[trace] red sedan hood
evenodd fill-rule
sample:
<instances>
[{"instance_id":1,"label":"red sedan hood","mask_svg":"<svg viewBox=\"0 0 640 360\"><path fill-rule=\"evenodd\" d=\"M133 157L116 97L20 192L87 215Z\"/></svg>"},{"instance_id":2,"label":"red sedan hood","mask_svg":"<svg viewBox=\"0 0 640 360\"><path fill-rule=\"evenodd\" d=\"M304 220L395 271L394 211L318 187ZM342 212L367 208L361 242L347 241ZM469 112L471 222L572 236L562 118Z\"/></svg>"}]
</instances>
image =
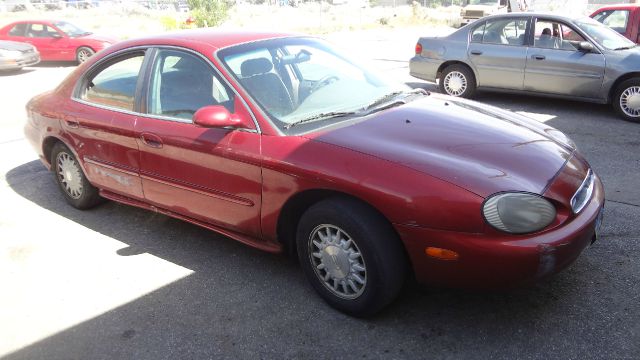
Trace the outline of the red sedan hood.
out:
<instances>
[{"instance_id":1,"label":"red sedan hood","mask_svg":"<svg viewBox=\"0 0 640 360\"><path fill-rule=\"evenodd\" d=\"M515 114L473 102L436 95L432 95L404 105L370 115L352 124L328 128L305 136L311 139L343 147L406 166L457 185L484 197L499 191L524 191L541 194L574 151L553 138L549 134L564 135L552 128Z\"/></svg>"}]
</instances>

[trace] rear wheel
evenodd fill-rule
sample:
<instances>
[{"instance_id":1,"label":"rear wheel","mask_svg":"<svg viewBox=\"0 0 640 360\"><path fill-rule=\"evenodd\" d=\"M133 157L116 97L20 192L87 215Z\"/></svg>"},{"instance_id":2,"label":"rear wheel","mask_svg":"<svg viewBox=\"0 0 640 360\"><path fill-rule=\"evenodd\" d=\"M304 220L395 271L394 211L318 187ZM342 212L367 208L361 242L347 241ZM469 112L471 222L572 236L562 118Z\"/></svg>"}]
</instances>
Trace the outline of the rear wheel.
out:
<instances>
[{"instance_id":1,"label":"rear wheel","mask_svg":"<svg viewBox=\"0 0 640 360\"><path fill-rule=\"evenodd\" d=\"M633 78L625 81L620 84L617 89L613 101L614 110L625 120L635 122L640 122L640 78Z\"/></svg>"},{"instance_id":2,"label":"rear wheel","mask_svg":"<svg viewBox=\"0 0 640 360\"><path fill-rule=\"evenodd\" d=\"M299 260L306 276L314 288L324 300L336 309L355 316L366 316L376 313L396 298L403 284L406 273L406 261L402 245L391 225L378 213L366 205L352 199L333 198L316 203L304 213L299 223L296 237Z\"/></svg>"},{"instance_id":3,"label":"rear wheel","mask_svg":"<svg viewBox=\"0 0 640 360\"><path fill-rule=\"evenodd\" d=\"M441 92L452 96L459 97L470 98L475 93L476 85L475 77L471 69L466 66L458 64L454 64L446 67L440 76L439 87Z\"/></svg>"},{"instance_id":4,"label":"rear wheel","mask_svg":"<svg viewBox=\"0 0 640 360\"><path fill-rule=\"evenodd\" d=\"M77 160L68 147L61 143L57 143L52 150L51 163L55 178L67 202L74 207L80 209L87 209L93 207L102 202L98 189L91 185L84 174Z\"/></svg>"},{"instance_id":5,"label":"rear wheel","mask_svg":"<svg viewBox=\"0 0 640 360\"><path fill-rule=\"evenodd\" d=\"M76 59L78 63L82 63L84 62L93 55L96 54L94 50L88 47L81 47L77 49L76 54Z\"/></svg>"}]
</instances>

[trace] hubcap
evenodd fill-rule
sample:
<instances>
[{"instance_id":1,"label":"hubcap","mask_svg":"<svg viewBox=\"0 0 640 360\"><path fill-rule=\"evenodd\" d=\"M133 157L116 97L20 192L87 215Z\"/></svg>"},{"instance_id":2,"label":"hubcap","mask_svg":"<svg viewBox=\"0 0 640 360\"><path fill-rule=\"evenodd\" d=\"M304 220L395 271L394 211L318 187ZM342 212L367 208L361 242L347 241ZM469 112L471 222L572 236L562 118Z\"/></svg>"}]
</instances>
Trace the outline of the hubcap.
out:
<instances>
[{"instance_id":1,"label":"hubcap","mask_svg":"<svg viewBox=\"0 0 640 360\"><path fill-rule=\"evenodd\" d=\"M312 232L309 239L309 247L310 259L317 277L328 290L337 296L346 299L355 299L363 293L367 283L366 268L364 260L356 244L348 234L338 227L327 224L323 224L316 227Z\"/></svg>"},{"instance_id":2,"label":"hubcap","mask_svg":"<svg viewBox=\"0 0 640 360\"><path fill-rule=\"evenodd\" d=\"M67 194L74 199L78 199L82 194L83 187L82 186L82 179L80 169L73 157L65 152L60 152L57 157L57 173L60 183Z\"/></svg>"},{"instance_id":3,"label":"hubcap","mask_svg":"<svg viewBox=\"0 0 640 360\"><path fill-rule=\"evenodd\" d=\"M448 73L444 79L444 87L446 92L450 95L455 96L459 96L464 93L467 87L467 80L465 76L461 72L455 71L451 71L453 72Z\"/></svg>"},{"instance_id":4,"label":"hubcap","mask_svg":"<svg viewBox=\"0 0 640 360\"><path fill-rule=\"evenodd\" d=\"M625 114L631 117L640 117L640 86L632 86L623 91L620 97L620 104L621 108Z\"/></svg>"}]
</instances>

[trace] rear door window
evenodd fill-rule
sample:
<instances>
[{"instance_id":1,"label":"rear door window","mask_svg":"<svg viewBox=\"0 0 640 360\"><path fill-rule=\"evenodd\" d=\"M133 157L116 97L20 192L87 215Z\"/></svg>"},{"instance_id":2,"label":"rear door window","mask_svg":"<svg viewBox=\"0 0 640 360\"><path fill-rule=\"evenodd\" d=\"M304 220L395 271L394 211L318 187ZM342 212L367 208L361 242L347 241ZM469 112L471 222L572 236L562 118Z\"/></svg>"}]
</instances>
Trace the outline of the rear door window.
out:
<instances>
[{"instance_id":1,"label":"rear door window","mask_svg":"<svg viewBox=\"0 0 640 360\"><path fill-rule=\"evenodd\" d=\"M81 93L81 99L94 104L130 111L134 111L135 99L135 93L137 82L144 56L143 51L120 58L87 79Z\"/></svg>"},{"instance_id":2,"label":"rear door window","mask_svg":"<svg viewBox=\"0 0 640 360\"><path fill-rule=\"evenodd\" d=\"M17 24L10 30L8 34L11 36L15 36L20 37L24 36L27 28L27 24L23 23L19 24Z\"/></svg>"}]
</instances>

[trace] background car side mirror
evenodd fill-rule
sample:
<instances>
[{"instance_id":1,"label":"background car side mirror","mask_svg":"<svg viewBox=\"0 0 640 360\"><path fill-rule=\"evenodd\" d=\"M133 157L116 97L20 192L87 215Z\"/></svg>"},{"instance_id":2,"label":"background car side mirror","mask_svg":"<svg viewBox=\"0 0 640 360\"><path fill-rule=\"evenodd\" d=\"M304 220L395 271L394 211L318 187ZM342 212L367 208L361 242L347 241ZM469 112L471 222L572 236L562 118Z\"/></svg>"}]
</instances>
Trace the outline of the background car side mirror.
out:
<instances>
[{"instance_id":1,"label":"background car side mirror","mask_svg":"<svg viewBox=\"0 0 640 360\"><path fill-rule=\"evenodd\" d=\"M254 124L244 117L232 114L223 106L217 105L212 106L208 106L198 109L193 116L193 121L196 125L207 128L225 128L248 129L252 129Z\"/></svg>"},{"instance_id":2,"label":"background car side mirror","mask_svg":"<svg viewBox=\"0 0 640 360\"><path fill-rule=\"evenodd\" d=\"M59 39L63 37L62 35L56 32L52 32L54 33L50 33L50 35L52 38Z\"/></svg>"},{"instance_id":3,"label":"background car side mirror","mask_svg":"<svg viewBox=\"0 0 640 360\"><path fill-rule=\"evenodd\" d=\"M591 43L586 41L583 41L579 43L579 50L585 52L592 52L594 48L592 44Z\"/></svg>"}]
</instances>

